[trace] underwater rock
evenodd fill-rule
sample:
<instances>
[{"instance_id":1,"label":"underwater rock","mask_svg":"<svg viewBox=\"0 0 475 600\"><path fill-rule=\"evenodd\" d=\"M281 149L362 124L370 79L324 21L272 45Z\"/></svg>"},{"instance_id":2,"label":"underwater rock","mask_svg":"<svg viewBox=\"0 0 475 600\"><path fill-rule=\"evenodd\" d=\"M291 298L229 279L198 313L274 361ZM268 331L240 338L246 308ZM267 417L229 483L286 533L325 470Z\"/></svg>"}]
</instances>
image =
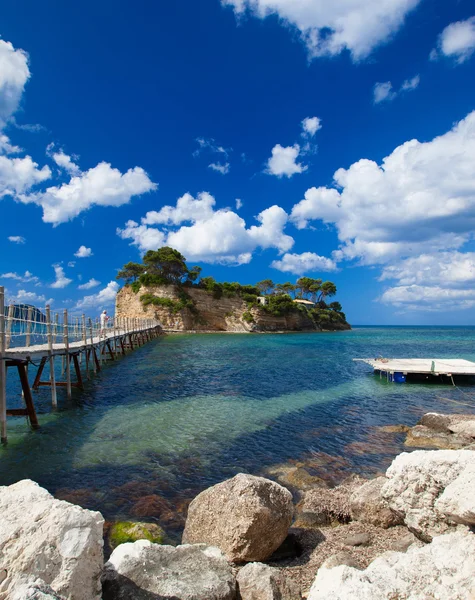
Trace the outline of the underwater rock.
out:
<instances>
[{"instance_id":1,"label":"underwater rock","mask_svg":"<svg viewBox=\"0 0 475 600\"><path fill-rule=\"evenodd\" d=\"M287 489L272 481L259 477L243 474L239 474L234 477L216 485L200 493L190 504L183 537L183 543L205 543L219 547L226 555L231 562L250 562L266 560L282 543L287 535L293 515L292 495Z\"/></svg>"},{"instance_id":2,"label":"underwater rock","mask_svg":"<svg viewBox=\"0 0 475 600\"><path fill-rule=\"evenodd\" d=\"M412 428L406 425L388 425L386 426L381 426L377 428L379 432L388 433L406 433Z\"/></svg>"},{"instance_id":3,"label":"underwater rock","mask_svg":"<svg viewBox=\"0 0 475 600\"><path fill-rule=\"evenodd\" d=\"M121 544L134 542L143 539L148 540L153 543L162 544L166 541L166 535L163 529L158 525L153 523L133 522L117 522L112 524L110 529L108 538L111 548L114 549Z\"/></svg>"},{"instance_id":4,"label":"underwater rock","mask_svg":"<svg viewBox=\"0 0 475 600\"><path fill-rule=\"evenodd\" d=\"M300 591L294 582L286 578L280 570L261 563L254 562L248 564L240 570L237 576L237 581L241 600L301 600L302 597Z\"/></svg>"},{"instance_id":5,"label":"underwater rock","mask_svg":"<svg viewBox=\"0 0 475 600\"><path fill-rule=\"evenodd\" d=\"M365 483L354 492L350 498L350 504L351 516L353 520L357 520L365 523L369 523L378 527L386 528L403 523L401 517L392 511L387 502L381 495L381 490L387 480L386 477L379 477Z\"/></svg>"},{"instance_id":6,"label":"underwater rock","mask_svg":"<svg viewBox=\"0 0 475 600\"><path fill-rule=\"evenodd\" d=\"M456 450L465 447L472 442L472 438L462 435L457 435L450 432L444 432L439 430L435 430L424 425L417 425L408 432L405 442L405 445L411 447L425 447L441 449L449 449Z\"/></svg>"},{"instance_id":7,"label":"underwater rock","mask_svg":"<svg viewBox=\"0 0 475 600\"><path fill-rule=\"evenodd\" d=\"M2 550L1 567L4 571L0 594L0 600L11 600L11 594L18 582L24 580L25 576L35 579L39 578L57 593L69 600L100 600L100 576L103 565L103 541L102 537L104 521L101 514L56 499L32 480L24 480L7 487L0 487L0 546Z\"/></svg>"},{"instance_id":8,"label":"underwater rock","mask_svg":"<svg viewBox=\"0 0 475 600\"><path fill-rule=\"evenodd\" d=\"M381 489L381 493L388 503L391 509L402 517L406 526L422 540L428 542L434 536L448 531L459 523L466 524L475 523L475 452L470 450L449 450L421 451L398 455L387 471L388 480Z\"/></svg>"},{"instance_id":9,"label":"underwater rock","mask_svg":"<svg viewBox=\"0 0 475 600\"><path fill-rule=\"evenodd\" d=\"M147 540L141 540L134 543L122 544L115 549L105 567L103 579L103 600L147 600L153 598L167 598L175 600L234 600L236 596L236 584L232 570L226 559L219 549L202 544L177 546L177 547L153 544Z\"/></svg>"},{"instance_id":10,"label":"underwater rock","mask_svg":"<svg viewBox=\"0 0 475 600\"><path fill-rule=\"evenodd\" d=\"M388 552L377 558L363 571L347 566L338 566L334 568L321 567L309 593L308 600L390 600L398 598L409 598L413 600L424 600L430 598L460 600L472 598L475 593L475 534L461 531L435 537L431 543L420 548L412 547L406 553Z\"/></svg>"},{"instance_id":11,"label":"underwater rock","mask_svg":"<svg viewBox=\"0 0 475 600\"><path fill-rule=\"evenodd\" d=\"M297 490L305 491L317 487L328 487L328 483L322 478L312 474L302 466L295 466L291 464L283 464L274 466L266 470L266 474L276 479L279 484Z\"/></svg>"}]
</instances>

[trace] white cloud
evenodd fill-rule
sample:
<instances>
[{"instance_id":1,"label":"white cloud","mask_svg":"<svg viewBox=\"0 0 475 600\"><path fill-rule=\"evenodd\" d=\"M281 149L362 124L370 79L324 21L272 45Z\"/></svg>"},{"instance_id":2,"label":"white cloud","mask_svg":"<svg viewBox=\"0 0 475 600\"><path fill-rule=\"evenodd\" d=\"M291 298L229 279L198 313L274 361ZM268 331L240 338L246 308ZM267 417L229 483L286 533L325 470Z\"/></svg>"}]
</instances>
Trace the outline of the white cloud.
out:
<instances>
[{"instance_id":1,"label":"white cloud","mask_svg":"<svg viewBox=\"0 0 475 600\"><path fill-rule=\"evenodd\" d=\"M0 134L0 154L15 154L21 152L22 150L20 147L12 145L8 136L4 134Z\"/></svg>"},{"instance_id":2,"label":"white cloud","mask_svg":"<svg viewBox=\"0 0 475 600\"><path fill-rule=\"evenodd\" d=\"M91 289L98 286L101 282L93 278L92 277L89 281L83 284L78 286L78 289L84 289L86 290Z\"/></svg>"},{"instance_id":3,"label":"white cloud","mask_svg":"<svg viewBox=\"0 0 475 600\"><path fill-rule=\"evenodd\" d=\"M243 204L242 200L238 198L237 198L235 202L236 210L238 210L242 208Z\"/></svg>"},{"instance_id":4,"label":"white cloud","mask_svg":"<svg viewBox=\"0 0 475 600\"><path fill-rule=\"evenodd\" d=\"M44 166L39 170L38 165L29 155L23 158L11 158L4 156L0 156L0 198L7 196L12 196L17 200L21 194L28 192L34 186L50 178L52 172L48 166Z\"/></svg>"},{"instance_id":5,"label":"white cloud","mask_svg":"<svg viewBox=\"0 0 475 600\"><path fill-rule=\"evenodd\" d=\"M302 136L308 136L313 137L322 127L321 120L317 117L306 117L302 122L302 130L303 128Z\"/></svg>"},{"instance_id":6,"label":"white cloud","mask_svg":"<svg viewBox=\"0 0 475 600\"><path fill-rule=\"evenodd\" d=\"M103 309L114 305L116 296L119 289L119 283L112 281L107 284L108 285L96 294L86 296L78 302L75 308L77 310L94 309L98 312Z\"/></svg>"},{"instance_id":7,"label":"white cloud","mask_svg":"<svg viewBox=\"0 0 475 600\"><path fill-rule=\"evenodd\" d=\"M0 129L4 127L9 118L15 113L19 106L25 85L30 76L28 64L28 56L22 49L15 49L11 43L0 39Z\"/></svg>"},{"instance_id":8,"label":"white cloud","mask_svg":"<svg viewBox=\"0 0 475 600\"><path fill-rule=\"evenodd\" d=\"M438 48L433 50L430 56L431 60L435 60L440 55L455 59L458 64L462 63L469 58L475 51L475 15L467 20L455 22L447 26L442 32L438 40Z\"/></svg>"},{"instance_id":9,"label":"white cloud","mask_svg":"<svg viewBox=\"0 0 475 600\"><path fill-rule=\"evenodd\" d=\"M66 171L73 176L77 176L81 174L81 170L72 160L70 156L65 154L61 149L59 152L54 152L51 156L54 161L58 166Z\"/></svg>"},{"instance_id":10,"label":"white cloud","mask_svg":"<svg viewBox=\"0 0 475 600\"><path fill-rule=\"evenodd\" d=\"M75 267L76 263L76 261L69 261L67 264L68 267L73 268Z\"/></svg>"},{"instance_id":11,"label":"white cloud","mask_svg":"<svg viewBox=\"0 0 475 600\"><path fill-rule=\"evenodd\" d=\"M397 96L404 92L416 90L420 82L420 76L416 74L413 78L405 80L398 91L394 90L391 82L390 81L382 83L376 83L373 89L373 100L376 105L382 102L394 100Z\"/></svg>"},{"instance_id":12,"label":"white cloud","mask_svg":"<svg viewBox=\"0 0 475 600\"><path fill-rule=\"evenodd\" d=\"M405 80L402 85L401 87L401 91L411 91L417 88L420 82L420 75L416 75L411 79Z\"/></svg>"},{"instance_id":13,"label":"white cloud","mask_svg":"<svg viewBox=\"0 0 475 600\"><path fill-rule=\"evenodd\" d=\"M146 172L140 167L131 168L125 173L121 173L118 169L112 168L109 163L101 162L97 166L71 178L69 183L58 186L50 187L44 192L19 196L21 201L27 203L34 203L43 207L43 221L57 225L72 219L93 206L119 206L129 203L132 197L154 190L157 186L149 178Z\"/></svg>"},{"instance_id":14,"label":"white cloud","mask_svg":"<svg viewBox=\"0 0 475 600\"><path fill-rule=\"evenodd\" d=\"M475 286L475 252L460 252L454 251L452 252L440 252L432 254L425 254L400 261L396 264L386 266L383 271L380 280L397 279L399 284L404 286L417 285L427 286L443 284L452 288L463 287L470 285Z\"/></svg>"},{"instance_id":15,"label":"white cloud","mask_svg":"<svg viewBox=\"0 0 475 600\"><path fill-rule=\"evenodd\" d=\"M232 6L237 14L241 15L248 10L257 17L264 18L272 14L278 15L284 24L297 29L306 44L310 58L337 55L346 49L350 51L354 61L365 58L378 46L388 41L402 26L407 15L419 4L421 0L339 0L334 2L317 0L221 0L222 4Z\"/></svg>"},{"instance_id":16,"label":"white cloud","mask_svg":"<svg viewBox=\"0 0 475 600\"><path fill-rule=\"evenodd\" d=\"M89 257L93 255L92 249L87 247L83 245L82 244L74 255L75 256L79 258L84 258Z\"/></svg>"},{"instance_id":17,"label":"white cloud","mask_svg":"<svg viewBox=\"0 0 475 600\"><path fill-rule=\"evenodd\" d=\"M475 289L453 289L436 286L427 286L411 285L409 286L400 286L387 289L382 295L380 299L383 303L389 304L401 309L409 311L428 311L435 312L451 310L463 310L475 307Z\"/></svg>"},{"instance_id":18,"label":"white cloud","mask_svg":"<svg viewBox=\"0 0 475 600\"><path fill-rule=\"evenodd\" d=\"M351 165L349 169L340 169L334 174L335 188L310 188L305 194L305 198L293 208L291 218L299 228L304 228L309 220L321 220L336 227L342 245L338 258L359 258L362 263L369 264L387 263L395 258L407 257L439 250L458 249L469 239L475 227L475 173L473 166L475 159L475 111L445 134L424 143L412 140L395 149L380 165L371 160L363 159Z\"/></svg>"},{"instance_id":19,"label":"white cloud","mask_svg":"<svg viewBox=\"0 0 475 600\"><path fill-rule=\"evenodd\" d=\"M11 279L25 283L30 282L37 282L39 281L38 277L34 276L32 273L27 270L23 275L18 274L14 272L10 272L0 275L0 279Z\"/></svg>"},{"instance_id":20,"label":"white cloud","mask_svg":"<svg viewBox=\"0 0 475 600\"><path fill-rule=\"evenodd\" d=\"M49 305L53 303L53 299L48 299L48 301L44 295L38 295L33 292L29 292L25 290L21 289L16 292L15 296L9 298L8 302L18 304L29 304L42 303L42 305Z\"/></svg>"},{"instance_id":21,"label":"white cloud","mask_svg":"<svg viewBox=\"0 0 475 600\"><path fill-rule=\"evenodd\" d=\"M296 174L304 173L308 167L302 164L297 162L300 152L300 148L299 144L287 147L283 147L278 143L272 150L272 154L267 163L266 173L280 177L285 176L289 178Z\"/></svg>"},{"instance_id":22,"label":"white cloud","mask_svg":"<svg viewBox=\"0 0 475 600\"><path fill-rule=\"evenodd\" d=\"M123 239L130 239L132 244L137 246L142 254L151 249L155 250L165 245L166 235L161 231L143 224L141 225L130 219L125 225L124 229L117 228L116 233Z\"/></svg>"},{"instance_id":23,"label":"white cloud","mask_svg":"<svg viewBox=\"0 0 475 600\"><path fill-rule=\"evenodd\" d=\"M247 228L244 220L234 212L227 209L215 210L216 201L208 192L201 192L196 199L188 193L179 198L175 207L165 206L159 211L153 211L146 214L141 225L133 221L129 221L124 229L118 229L117 234L124 239L129 239L143 252L167 244L179 250L190 260L197 260L210 263L235 264L249 263L256 248L275 248L280 252L286 252L292 247L294 240L283 232L289 218L286 212L278 206L273 206L261 212L256 218L259 224ZM168 226L165 230L158 229L150 225Z\"/></svg>"},{"instance_id":24,"label":"white cloud","mask_svg":"<svg viewBox=\"0 0 475 600\"><path fill-rule=\"evenodd\" d=\"M283 255L281 260L276 260L272 262L270 266L283 272L289 272L298 275L302 275L313 272L322 271L333 271L337 270L337 265L333 260L316 254L311 252L305 252L301 254L295 254L287 253Z\"/></svg>"},{"instance_id":25,"label":"white cloud","mask_svg":"<svg viewBox=\"0 0 475 600\"><path fill-rule=\"evenodd\" d=\"M223 154L227 158L231 149L227 149L220 145L212 138L197 138L196 141L199 147L195 150L193 154L195 157L200 155L203 151L207 151L208 153Z\"/></svg>"},{"instance_id":26,"label":"white cloud","mask_svg":"<svg viewBox=\"0 0 475 600\"><path fill-rule=\"evenodd\" d=\"M26 240L24 237L20 236L8 236L8 240L13 243L19 244L23 244L27 241Z\"/></svg>"},{"instance_id":27,"label":"white cloud","mask_svg":"<svg viewBox=\"0 0 475 600\"><path fill-rule=\"evenodd\" d=\"M51 288L60 289L67 287L72 281L72 279L66 278L63 267L59 265L53 265L54 270L56 278L55 282L50 285Z\"/></svg>"},{"instance_id":28,"label":"white cloud","mask_svg":"<svg viewBox=\"0 0 475 600\"><path fill-rule=\"evenodd\" d=\"M208 165L208 169L209 168L224 175L230 172L230 163L228 162L224 164L220 163L212 163Z\"/></svg>"},{"instance_id":29,"label":"white cloud","mask_svg":"<svg viewBox=\"0 0 475 600\"><path fill-rule=\"evenodd\" d=\"M391 82L390 81L382 83L376 83L373 90L374 102L376 104L387 100L391 100L395 98L396 94L393 90Z\"/></svg>"}]
</instances>

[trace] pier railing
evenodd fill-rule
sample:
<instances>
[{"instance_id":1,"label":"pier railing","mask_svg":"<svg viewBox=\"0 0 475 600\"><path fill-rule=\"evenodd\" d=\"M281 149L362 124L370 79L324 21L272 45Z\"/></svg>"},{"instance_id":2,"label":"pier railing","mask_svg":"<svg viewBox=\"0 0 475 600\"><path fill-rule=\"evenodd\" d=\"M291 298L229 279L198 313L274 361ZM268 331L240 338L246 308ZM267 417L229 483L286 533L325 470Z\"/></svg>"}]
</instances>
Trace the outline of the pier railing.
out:
<instances>
[{"instance_id":1,"label":"pier railing","mask_svg":"<svg viewBox=\"0 0 475 600\"><path fill-rule=\"evenodd\" d=\"M6 441L6 416L11 415L17 416L25 415L37 424L28 377L28 365L34 364L33 359L40 360L34 383L32 387L36 391L40 386L49 385L51 389L53 407L57 406L56 387L61 386L66 387L68 397L71 397L71 387L83 387L81 371L81 365L84 359L87 377L91 371L95 372L101 369L103 359L115 360L117 356L145 343L164 331L159 320L148 318L107 317L106 321L101 323L100 317L93 317L68 313L66 309L59 312L53 312L48 304L43 310L31 306L5 305L5 289L0 285L0 432L2 441ZM7 410L6 393L6 369L11 366L18 368L26 409ZM55 357L61 357L61 374L65 377L66 381L57 382L55 376ZM49 364L49 377L47 381L41 381L43 370ZM77 379L74 384L71 380L71 362Z\"/></svg>"}]
</instances>

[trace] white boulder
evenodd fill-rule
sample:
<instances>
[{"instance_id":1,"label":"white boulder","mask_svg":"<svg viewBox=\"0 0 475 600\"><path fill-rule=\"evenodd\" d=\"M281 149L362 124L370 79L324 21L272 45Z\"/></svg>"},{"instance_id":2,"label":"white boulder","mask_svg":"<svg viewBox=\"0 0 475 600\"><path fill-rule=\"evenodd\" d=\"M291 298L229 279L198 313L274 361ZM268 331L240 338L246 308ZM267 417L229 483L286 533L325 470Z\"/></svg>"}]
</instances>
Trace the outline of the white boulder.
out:
<instances>
[{"instance_id":1,"label":"white boulder","mask_svg":"<svg viewBox=\"0 0 475 600\"><path fill-rule=\"evenodd\" d=\"M430 599L447 600L472 600L475 596L475 536L471 532L459 531L445 535L435 537L431 543L421 548L411 547L406 554L391 552L386 553L375 559L364 572L345 565L332 568L320 567L307 600L426 600Z\"/></svg>"},{"instance_id":2,"label":"white boulder","mask_svg":"<svg viewBox=\"0 0 475 600\"><path fill-rule=\"evenodd\" d=\"M0 487L0 548L2 576L0 578L0 600L11 600L14 590L24 578L40 579L55 592L69 600L98 600L101 596L100 576L103 568L103 519L100 513L87 510L63 501L57 500L44 489L31 480L24 480L12 485Z\"/></svg>"},{"instance_id":3,"label":"white boulder","mask_svg":"<svg viewBox=\"0 0 475 600\"><path fill-rule=\"evenodd\" d=\"M425 541L430 541L433 536L442 534L455 527L457 523L466 524L474 523L475 507L475 451L465 450L416 451L411 453L404 453L396 457L386 474L388 480L381 489L381 493L393 511L400 515L408 528Z\"/></svg>"},{"instance_id":4,"label":"white boulder","mask_svg":"<svg viewBox=\"0 0 475 600\"><path fill-rule=\"evenodd\" d=\"M301 600L302 597L300 591L294 582L287 579L279 569L271 567L262 563L249 563L240 570L237 576L237 581L241 600Z\"/></svg>"},{"instance_id":5,"label":"white boulder","mask_svg":"<svg viewBox=\"0 0 475 600\"><path fill-rule=\"evenodd\" d=\"M133 543L125 543L118 546L113 552L105 568L103 579L103 600L143 600L151 598L167 598L175 600L234 600L236 596L236 584L232 570L220 549L203 544L172 546L154 544L147 540L140 540Z\"/></svg>"}]
</instances>

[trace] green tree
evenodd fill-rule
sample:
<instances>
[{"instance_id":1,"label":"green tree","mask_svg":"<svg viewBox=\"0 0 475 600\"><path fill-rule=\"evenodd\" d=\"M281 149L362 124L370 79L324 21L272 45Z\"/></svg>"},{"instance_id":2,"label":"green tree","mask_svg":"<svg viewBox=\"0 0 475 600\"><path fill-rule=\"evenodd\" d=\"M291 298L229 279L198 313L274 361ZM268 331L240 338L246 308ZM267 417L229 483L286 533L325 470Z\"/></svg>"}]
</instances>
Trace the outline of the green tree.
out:
<instances>
[{"instance_id":1,"label":"green tree","mask_svg":"<svg viewBox=\"0 0 475 600\"><path fill-rule=\"evenodd\" d=\"M199 278L202 271L202 268L198 266L193 266L188 272L187 281L191 283L192 283L196 282L198 278Z\"/></svg>"},{"instance_id":2,"label":"green tree","mask_svg":"<svg viewBox=\"0 0 475 600\"><path fill-rule=\"evenodd\" d=\"M341 312L342 310L342 306L338 301L337 303L336 301L331 303L327 306L332 310L337 312Z\"/></svg>"},{"instance_id":3,"label":"green tree","mask_svg":"<svg viewBox=\"0 0 475 600\"><path fill-rule=\"evenodd\" d=\"M307 277L302 277L297 280L296 285L296 289L298 290L298 294L299 298L311 298L315 303L317 300L317 298L320 291L320 287L322 283L322 279L315 279Z\"/></svg>"},{"instance_id":4,"label":"green tree","mask_svg":"<svg viewBox=\"0 0 475 600\"><path fill-rule=\"evenodd\" d=\"M118 273L116 277L117 280L124 279L126 284L136 281L139 276L144 273L144 266L137 263L129 262L123 266L123 267Z\"/></svg>"},{"instance_id":5,"label":"green tree","mask_svg":"<svg viewBox=\"0 0 475 600\"><path fill-rule=\"evenodd\" d=\"M179 252L172 248L165 246L155 251L151 250L146 253L143 259L147 274L156 275L162 277L171 283L176 284L182 283L188 275L189 271L186 265L186 258Z\"/></svg>"},{"instance_id":6,"label":"green tree","mask_svg":"<svg viewBox=\"0 0 475 600\"><path fill-rule=\"evenodd\" d=\"M287 294L290 296L295 296L296 286L289 282L287 282L282 284L278 284L275 286L275 290L280 294Z\"/></svg>"},{"instance_id":7,"label":"green tree","mask_svg":"<svg viewBox=\"0 0 475 600\"><path fill-rule=\"evenodd\" d=\"M331 297L336 295L337 291L336 285L332 282L330 281L326 281L321 284L320 289L320 293L318 297L318 301L320 302L324 302L327 297Z\"/></svg>"},{"instance_id":8,"label":"green tree","mask_svg":"<svg viewBox=\"0 0 475 600\"><path fill-rule=\"evenodd\" d=\"M274 282L270 279L266 279L257 283L256 286L259 291L262 295L266 295L271 294L275 287L275 286Z\"/></svg>"}]
</instances>

